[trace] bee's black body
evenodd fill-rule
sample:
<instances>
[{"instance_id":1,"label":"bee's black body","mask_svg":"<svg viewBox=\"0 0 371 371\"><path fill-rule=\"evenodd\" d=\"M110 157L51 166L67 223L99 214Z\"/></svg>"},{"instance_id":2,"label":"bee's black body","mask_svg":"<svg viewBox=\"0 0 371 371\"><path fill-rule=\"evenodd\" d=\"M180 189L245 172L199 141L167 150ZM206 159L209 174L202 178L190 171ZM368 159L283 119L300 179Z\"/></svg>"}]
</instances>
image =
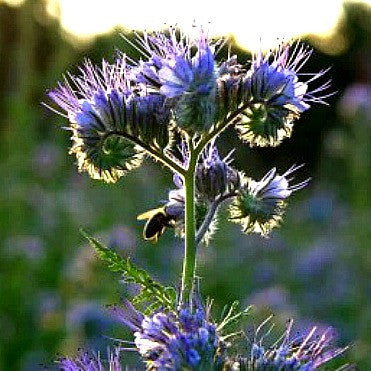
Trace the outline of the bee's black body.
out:
<instances>
[{"instance_id":1,"label":"bee's black body","mask_svg":"<svg viewBox=\"0 0 371 371\"><path fill-rule=\"evenodd\" d=\"M143 235L144 239L149 240L156 242L161 235L165 232L166 227L172 227L174 221L173 217L166 213L165 207L161 207L156 209L150 210L142 214L137 217L138 220L143 220L147 219L147 221L143 231Z\"/></svg>"}]
</instances>

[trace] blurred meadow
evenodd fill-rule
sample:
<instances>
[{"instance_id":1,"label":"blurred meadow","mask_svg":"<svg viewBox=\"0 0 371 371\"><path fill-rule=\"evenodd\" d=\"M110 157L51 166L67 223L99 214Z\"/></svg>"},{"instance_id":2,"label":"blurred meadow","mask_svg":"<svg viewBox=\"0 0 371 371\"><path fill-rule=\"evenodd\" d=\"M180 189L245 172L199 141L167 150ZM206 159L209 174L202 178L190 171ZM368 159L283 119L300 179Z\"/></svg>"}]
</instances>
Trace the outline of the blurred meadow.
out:
<instances>
[{"instance_id":1,"label":"blurred meadow","mask_svg":"<svg viewBox=\"0 0 371 371\"><path fill-rule=\"evenodd\" d=\"M156 246L141 239L143 224L135 220L138 214L159 204L173 185L171 174L150 161L114 185L103 184L77 172L73 157L68 155L69 133L60 129L66 123L40 103L48 101L45 92L56 84L66 70L75 72L85 56L97 63L104 57L111 60L116 48L138 58L138 53L119 36L122 31L131 39L133 32L117 28L99 35L79 37L64 27L63 10L56 1L27 0L14 2L0 2L0 181L3 190L0 194L0 370L36 370L51 364L58 354L74 354L78 349L87 347L104 352L112 342L109 337L129 337L104 312L104 305L115 303L136 289L123 284L99 262L79 231L81 227L145 268L160 281L178 286L182 255L182 242L168 231ZM350 350L335 364L356 363L360 370L371 370L371 189L371 6L365 2L345 2L332 35L324 37L308 31L300 38L314 47L316 53L305 68L315 72L328 65L336 94L328 100L330 106L315 106L296 124L292 138L276 148L252 148L239 144L233 132L225 132L220 139L221 152L236 145L235 165L257 178L275 165L282 172L293 163L307 164L299 176L312 178L309 187L291 197L283 226L267 239L256 236L243 236L236 224L220 223L219 230L209 247L200 249L199 273L204 294L215 299L214 310L217 315L224 305L238 299L243 305L254 304L251 322L257 324L273 312L275 322L282 325L290 318L295 318L296 327L307 328L313 324L337 329L340 345L350 344ZM232 42L232 53L248 57L247 45L236 34L237 45ZM135 355L128 354L127 363L134 366L139 361ZM89 6L77 18L89 18ZM219 57L226 58L226 49Z\"/></svg>"}]
</instances>

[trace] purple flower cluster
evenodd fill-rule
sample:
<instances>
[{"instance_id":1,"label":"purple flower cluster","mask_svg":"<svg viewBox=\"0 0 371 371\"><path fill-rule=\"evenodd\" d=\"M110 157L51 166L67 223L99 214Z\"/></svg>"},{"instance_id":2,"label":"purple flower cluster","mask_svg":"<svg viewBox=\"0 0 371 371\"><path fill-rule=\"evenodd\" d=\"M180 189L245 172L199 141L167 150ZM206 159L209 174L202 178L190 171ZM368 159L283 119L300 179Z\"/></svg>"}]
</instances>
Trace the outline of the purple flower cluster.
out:
<instances>
[{"instance_id":1,"label":"purple flower cluster","mask_svg":"<svg viewBox=\"0 0 371 371\"><path fill-rule=\"evenodd\" d=\"M330 346L334 336L329 328L317 337L316 334L317 328L313 327L306 335L291 338L292 321L290 321L284 334L273 346L266 348L263 346L261 341L253 341L250 350L250 355L246 357L239 357L226 361L225 370L254 370L258 371L271 370L311 371L316 370L320 367L344 352L347 348L334 348ZM352 368L341 368L345 370L349 370Z\"/></svg>"},{"instance_id":2,"label":"purple flower cluster","mask_svg":"<svg viewBox=\"0 0 371 371\"><path fill-rule=\"evenodd\" d=\"M224 195L228 192L231 192L239 187L240 183L240 174L232 167L230 165L233 160L231 156L233 151L230 152L226 157L222 158L220 156L217 148L214 143L210 143L201 155L199 163L196 170L196 191L199 197L211 201L215 200L216 198Z\"/></svg>"},{"instance_id":3,"label":"purple flower cluster","mask_svg":"<svg viewBox=\"0 0 371 371\"><path fill-rule=\"evenodd\" d=\"M286 206L285 200L295 191L302 189L308 184L309 179L293 185L289 183L292 179L287 177L302 166L294 166L290 168L282 175L277 174L276 168L271 169L259 182L255 181L250 178L244 178L242 186L232 203L230 209L230 220L241 224L245 233L255 232L265 236L275 227L279 225L282 219L282 215Z\"/></svg>"},{"instance_id":4,"label":"purple flower cluster","mask_svg":"<svg viewBox=\"0 0 371 371\"><path fill-rule=\"evenodd\" d=\"M85 352L80 353L76 358L60 358L57 363L59 370L66 371L102 371L106 369L112 371L121 371L124 369L121 367L119 355L120 351L118 347L111 352L109 352L107 361L102 360L100 354L92 354Z\"/></svg>"},{"instance_id":5,"label":"purple flower cluster","mask_svg":"<svg viewBox=\"0 0 371 371\"><path fill-rule=\"evenodd\" d=\"M150 315L146 316L135 310L129 302L124 302L124 308L116 306L112 308L112 312L116 317L133 331L135 339L135 344L138 351L144 360L148 369L159 370L179 370L183 369L198 370L206 366L210 368L216 361L218 349L221 341L216 330L216 326L209 320L209 315L202 306L198 306L192 310L188 308L172 312L166 312L160 311Z\"/></svg>"},{"instance_id":6,"label":"purple flower cluster","mask_svg":"<svg viewBox=\"0 0 371 371\"><path fill-rule=\"evenodd\" d=\"M198 37L191 39L171 27L168 32L138 35L135 47L142 53L144 59L136 62L121 54L113 64L103 61L101 67L96 67L89 61L85 62L78 76L69 75L56 89L49 92L49 96L63 111L62 115L69 119L73 144L71 152L77 156L79 171L86 171L94 178L115 182L129 170L139 166L145 153L155 156L171 145L172 133L175 127L183 133L199 136L217 128L221 129L233 123L243 139L253 146L278 145L283 138L290 136L294 119L298 118L302 112L308 109L311 102L324 103L323 99L330 94L321 93L329 87L329 81L309 92L308 84L323 76L326 70L315 73L305 83L299 80L300 70L311 55L311 50L297 44L291 54L289 45L281 46L275 53L259 54L254 58L249 68L238 63L237 57L231 57L221 65L216 62L215 57L222 43L210 40L206 32L201 28Z\"/></svg>"},{"instance_id":7,"label":"purple flower cluster","mask_svg":"<svg viewBox=\"0 0 371 371\"><path fill-rule=\"evenodd\" d=\"M241 139L247 142L252 146L276 146L286 137L291 135L294 119L299 118L301 113L310 107L309 102L325 103L323 99L331 95L324 92L329 88L331 81L327 81L313 90L309 91L309 84L323 76L328 70L323 70L317 73L310 74L311 78L304 82L299 80L300 70L312 54L312 50L302 45L297 44L292 49L290 45L284 44L275 52L264 54L260 51L254 58L249 69L239 64L236 57L231 58L223 64L219 71L218 87L219 105L219 111L225 117L233 111L241 113L235 118L236 128L240 134Z\"/></svg>"},{"instance_id":8,"label":"purple flower cluster","mask_svg":"<svg viewBox=\"0 0 371 371\"><path fill-rule=\"evenodd\" d=\"M88 172L93 179L102 179L108 182L115 182L124 174L140 165L145 154L143 146L161 150L168 146L170 141L169 132L170 110L165 104L165 97L158 94L149 94L138 86L132 87L127 76L128 68L124 59L119 59L113 65L103 60L101 67L94 66L90 61L86 61L84 65L80 70L81 76L70 75L68 79L56 89L49 92L49 97L65 111L70 123L68 129L73 133L71 138L73 143L70 153L76 155L79 170ZM142 146L137 145L137 138L141 138Z\"/></svg>"}]
</instances>

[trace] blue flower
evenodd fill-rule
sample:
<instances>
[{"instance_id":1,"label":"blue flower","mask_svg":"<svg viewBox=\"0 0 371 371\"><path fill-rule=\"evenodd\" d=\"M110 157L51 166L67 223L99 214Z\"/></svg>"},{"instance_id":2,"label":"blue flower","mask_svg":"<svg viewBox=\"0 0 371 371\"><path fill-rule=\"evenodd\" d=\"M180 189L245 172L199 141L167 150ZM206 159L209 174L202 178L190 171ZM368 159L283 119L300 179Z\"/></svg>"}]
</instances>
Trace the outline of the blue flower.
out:
<instances>
[{"instance_id":1,"label":"blue flower","mask_svg":"<svg viewBox=\"0 0 371 371\"><path fill-rule=\"evenodd\" d=\"M96 67L88 60L80 70L81 76L70 75L68 79L56 89L48 93L49 97L65 111L70 123L68 129L73 133L71 138L73 143L70 153L76 155L79 170L88 172L93 179L102 179L108 182L115 182L127 172L137 167L141 164L145 153L143 147L147 146L161 151L170 144L170 110L165 103L165 97L159 94L151 94L131 87L130 82L127 78L128 68L124 60L118 60L112 66L103 60L101 68Z\"/></svg>"},{"instance_id":2,"label":"blue flower","mask_svg":"<svg viewBox=\"0 0 371 371\"><path fill-rule=\"evenodd\" d=\"M216 325L211 322L207 311L199 304L192 310L189 308L180 309L179 311L167 312L160 311L150 315L145 316L136 311L127 301L124 310L120 309L114 308L114 314L134 332L135 344L139 352L143 358L148 369L165 370L176 370L185 369L198 370L205 366L211 368L216 360L218 348L221 341L217 332ZM137 320L142 317L141 323Z\"/></svg>"},{"instance_id":3,"label":"blue flower","mask_svg":"<svg viewBox=\"0 0 371 371\"><path fill-rule=\"evenodd\" d=\"M300 117L301 113L307 110L312 102L325 103L323 99L333 94L323 93L330 87L330 80L311 91L309 89L309 84L326 74L327 70L312 74L311 78L305 82L299 81L300 71L313 52L310 48L297 44L290 56L290 45L283 45L275 52L264 55L260 52L253 61L250 69L242 80L242 92L245 102L249 102L236 125L242 139L252 146L276 146L285 138L291 135L294 120Z\"/></svg>"},{"instance_id":4,"label":"blue flower","mask_svg":"<svg viewBox=\"0 0 371 371\"><path fill-rule=\"evenodd\" d=\"M205 32L201 29L199 38L192 40L182 34L178 35L175 29L169 28L169 36L159 32L149 35L145 34L142 38L138 38L138 43L144 50L143 54L147 57L148 61L140 61L137 66L133 68L132 73L135 82L139 82L159 92L172 101L173 108L178 127L189 132L200 132L209 130L215 122L216 67L214 46L209 40Z\"/></svg>"},{"instance_id":5,"label":"blue flower","mask_svg":"<svg viewBox=\"0 0 371 371\"><path fill-rule=\"evenodd\" d=\"M243 184L237 195L234 199L230 207L230 220L236 223L241 223L244 233L248 233L255 232L265 236L275 227L280 224L286 205L285 201L293 192L303 188L308 184L309 179L301 182L294 185L290 185L291 178L287 177L303 165L299 166L291 166L283 175L277 174L276 169L272 169L259 181L255 181L250 178L243 179Z\"/></svg>"},{"instance_id":6,"label":"blue flower","mask_svg":"<svg viewBox=\"0 0 371 371\"><path fill-rule=\"evenodd\" d=\"M290 321L285 332L277 342L273 346L266 348L263 346L261 341L254 340L250 347L250 354L245 357L241 357L232 358L226 361L224 367L225 370L241 370L239 369L260 371L267 370L313 371L343 353L348 348L335 348L330 345L335 336L329 328L319 336L315 336L318 328L314 327L306 334L295 338L291 338L291 330L293 322Z\"/></svg>"},{"instance_id":7,"label":"blue flower","mask_svg":"<svg viewBox=\"0 0 371 371\"><path fill-rule=\"evenodd\" d=\"M196 170L195 185L196 183L196 194L198 198L213 202L216 198L221 197L227 193L233 191L239 187L240 183L240 174L232 167L230 165L233 160L231 157L233 150L226 157L222 158L220 156L217 148L214 142L211 142L205 149L201 155L199 163Z\"/></svg>"},{"instance_id":8,"label":"blue flower","mask_svg":"<svg viewBox=\"0 0 371 371\"><path fill-rule=\"evenodd\" d=\"M162 94L169 98L178 97L185 93L192 93L204 95L208 94L214 89L216 81L215 68L214 48L209 41L205 32L201 29L198 39L192 40L182 34L178 34L174 28L169 28L169 36L161 32L156 32L151 35L144 34L142 38L138 37L138 45L144 49L143 54L147 57L148 61L141 61L132 71L135 81L143 82L154 88L159 88Z\"/></svg>"}]
</instances>

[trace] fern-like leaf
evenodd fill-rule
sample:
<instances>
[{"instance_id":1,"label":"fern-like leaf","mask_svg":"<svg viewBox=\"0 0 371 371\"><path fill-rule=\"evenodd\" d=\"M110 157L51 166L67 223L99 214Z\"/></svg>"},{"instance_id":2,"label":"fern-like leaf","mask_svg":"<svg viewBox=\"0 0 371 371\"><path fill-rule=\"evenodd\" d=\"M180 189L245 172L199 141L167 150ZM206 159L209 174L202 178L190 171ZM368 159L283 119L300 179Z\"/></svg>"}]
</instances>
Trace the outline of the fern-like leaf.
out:
<instances>
[{"instance_id":1,"label":"fern-like leaf","mask_svg":"<svg viewBox=\"0 0 371 371\"><path fill-rule=\"evenodd\" d=\"M129 258L125 259L118 255L117 253L86 233L85 231L81 230L82 235L87 239L96 252L98 256L107 266L112 272L121 273L125 282L138 284L140 287L140 293L132 299L134 305L148 304L145 312L149 313L159 308L166 308L170 310L174 309L176 305L176 290L172 287L166 287L152 279L148 273L134 264Z\"/></svg>"}]
</instances>

